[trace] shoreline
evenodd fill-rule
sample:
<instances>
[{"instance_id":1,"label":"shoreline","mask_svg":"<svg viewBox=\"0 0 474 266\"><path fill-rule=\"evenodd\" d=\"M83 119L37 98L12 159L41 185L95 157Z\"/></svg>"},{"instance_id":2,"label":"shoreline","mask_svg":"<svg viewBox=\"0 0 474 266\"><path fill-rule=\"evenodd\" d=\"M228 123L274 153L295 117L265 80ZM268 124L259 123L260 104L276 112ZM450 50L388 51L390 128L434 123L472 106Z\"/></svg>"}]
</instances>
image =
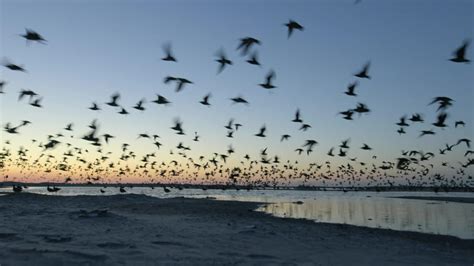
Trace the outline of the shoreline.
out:
<instances>
[{"instance_id":1,"label":"shoreline","mask_svg":"<svg viewBox=\"0 0 474 266\"><path fill-rule=\"evenodd\" d=\"M165 187L175 189L180 189L225 190L280 190L303 191L330 191L353 192L376 192L380 193L387 192L433 192L438 193L461 192L474 192L474 187L421 187L399 186L380 186L356 187L322 186L278 186L274 187L270 186L235 185L215 184L191 184L169 183L89 183L57 183L53 182L43 183L30 183L9 181L7 182L0 182L0 188L5 188L17 185L32 187L45 187L49 186L68 187L95 187L100 188L105 186L108 187L150 187L161 188Z\"/></svg>"},{"instance_id":2,"label":"shoreline","mask_svg":"<svg viewBox=\"0 0 474 266\"><path fill-rule=\"evenodd\" d=\"M278 218L266 213L253 211L263 203L181 198L160 199L142 195L80 196L53 196L25 193L0 196L1 225L0 232L0 265L20 265L81 264L85 263L110 265L119 263L152 265L157 263L164 264L204 265L209 264L328 264L385 265L413 264L430 265L465 265L474 261L474 240L463 240L454 237L369 228L347 225L316 223L306 219Z\"/></svg>"}]
</instances>

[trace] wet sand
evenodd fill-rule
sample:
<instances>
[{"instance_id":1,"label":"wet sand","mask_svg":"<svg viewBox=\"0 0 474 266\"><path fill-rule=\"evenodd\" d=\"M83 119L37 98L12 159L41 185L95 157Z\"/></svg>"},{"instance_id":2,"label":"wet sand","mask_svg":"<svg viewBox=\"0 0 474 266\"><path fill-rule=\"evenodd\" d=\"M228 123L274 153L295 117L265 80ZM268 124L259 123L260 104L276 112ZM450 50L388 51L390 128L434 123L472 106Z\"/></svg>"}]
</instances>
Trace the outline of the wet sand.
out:
<instances>
[{"instance_id":1,"label":"wet sand","mask_svg":"<svg viewBox=\"0 0 474 266\"><path fill-rule=\"evenodd\" d=\"M343 225L319 224L304 220L276 218L266 214L253 211L259 203L176 198L172 199L161 199L138 195L88 196L62 197L22 193L0 196L0 265L114 265L118 264L133 265L249 265L302 265L471 265L474 261L474 241L447 237Z\"/></svg>"}]
</instances>

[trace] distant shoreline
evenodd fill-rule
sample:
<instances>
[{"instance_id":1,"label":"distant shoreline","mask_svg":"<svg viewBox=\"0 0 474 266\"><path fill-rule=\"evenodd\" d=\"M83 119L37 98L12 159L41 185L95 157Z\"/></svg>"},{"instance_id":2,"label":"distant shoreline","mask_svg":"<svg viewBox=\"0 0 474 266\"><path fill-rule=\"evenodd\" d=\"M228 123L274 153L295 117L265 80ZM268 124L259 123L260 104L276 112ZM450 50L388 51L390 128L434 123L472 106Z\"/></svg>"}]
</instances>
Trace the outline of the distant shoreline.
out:
<instances>
[{"instance_id":1,"label":"distant shoreline","mask_svg":"<svg viewBox=\"0 0 474 266\"><path fill-rule=\"evenodd\" d=\"M164 187L180 189L201 189L242 190L285 190L308 191L323 191L366 192L437 192L474 192L474 187L419 187L397 186L379 186L357 187L347 187L327 186L323 187L317 186L262 186L240 185L217 185L195 184L169 184L155 183L151 184L147 183L106 183L102 184L92 183L33 183L11 182L0 182L0 188L5 187L10 187L14 185L18 185L32 187L44 187L48 186L69 187L140 187Z\"/></svg>"}]
</instances>

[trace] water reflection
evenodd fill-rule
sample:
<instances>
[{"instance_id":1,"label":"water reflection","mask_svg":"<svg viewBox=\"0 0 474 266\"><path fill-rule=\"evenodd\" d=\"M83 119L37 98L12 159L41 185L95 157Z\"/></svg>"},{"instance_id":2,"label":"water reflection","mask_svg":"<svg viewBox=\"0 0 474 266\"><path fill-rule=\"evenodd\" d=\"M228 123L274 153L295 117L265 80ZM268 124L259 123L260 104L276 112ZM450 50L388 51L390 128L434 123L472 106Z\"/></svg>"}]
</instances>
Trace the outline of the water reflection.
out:
<instances>
[{"instance_id":1,"label":"water reflection","mask_svg":"<svg viewBox=\"0 0 474 266\"><path fill-rule=\"evenodd\" d=\"M259 210L280 217L302 218L314 220L318 222L354 225L375 228L383 228L402 231L409 231L454 236L465 239L474 239L474 204L459 203L439 201L411 200L407 199L385 198L362 198L350 197L346 198L336 197L327 197L314 200L306 201L302 204L283 202L269 204L261 207Z\"/></svg>"}]
</instances>

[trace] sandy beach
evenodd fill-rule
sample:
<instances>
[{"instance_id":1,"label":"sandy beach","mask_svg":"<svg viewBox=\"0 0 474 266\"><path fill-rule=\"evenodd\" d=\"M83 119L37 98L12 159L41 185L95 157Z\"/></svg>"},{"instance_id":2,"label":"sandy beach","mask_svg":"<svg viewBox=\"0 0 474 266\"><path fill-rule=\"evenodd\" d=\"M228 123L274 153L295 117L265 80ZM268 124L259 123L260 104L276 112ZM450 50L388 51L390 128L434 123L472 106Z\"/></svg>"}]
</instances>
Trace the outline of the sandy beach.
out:
<instances>
[{"instance_id":1,"label":"sandy beach","mask_svg":"<svg viewBox=\"0 0 474 266\"><path fill-rule=\"evenodd\" d=\"M0 265L176 265L341 265L471 265L474 261L474 241L461 240L456 238L342 225L320 224L304 220L276 218L253 210L258 207L257 203L178 198L170 199L161 199L138 195L92 196L63 197L22 193L0 196Z\"/></svg>"}]
</instances>

